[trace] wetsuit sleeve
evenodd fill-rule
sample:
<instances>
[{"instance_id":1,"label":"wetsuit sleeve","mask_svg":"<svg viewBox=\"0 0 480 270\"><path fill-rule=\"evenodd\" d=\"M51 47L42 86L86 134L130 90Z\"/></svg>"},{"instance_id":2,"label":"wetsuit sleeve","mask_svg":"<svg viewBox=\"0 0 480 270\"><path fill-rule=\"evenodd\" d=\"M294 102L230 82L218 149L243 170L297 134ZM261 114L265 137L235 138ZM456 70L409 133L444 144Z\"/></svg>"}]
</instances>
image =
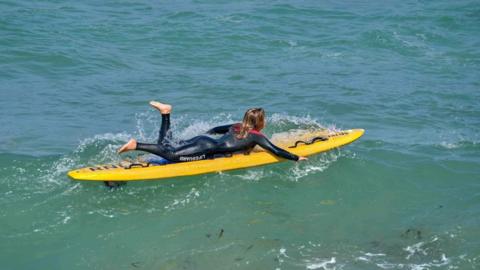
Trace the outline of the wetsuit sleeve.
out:
<instances>
[{"instance_id":1,"label":"wetsuit sleeve","mask_svg":"<svg viewBox=\"0 0 480 270\"><path fill-rule=\"evenodd\" d=\"M211 129L206 132L208 134L224 134L228 132L229 130L234 124L230 124L228 125L224 125L215 127Z\"/></svg>"},{"instance_id":2,"label":"wetsuit sleeve","mask_svg":"<svg viewBox=\"0 0 480 270\"><path fill-rule=\"evenodd\" d=\"M260 135L255 135L251 134L254 138L254 140L258 145L277 156L279 156L283 158L295 161L298 161L299 157L296 155L280 148L276 146L269 140L265 137Z\"/></svg>"}]
</instances>

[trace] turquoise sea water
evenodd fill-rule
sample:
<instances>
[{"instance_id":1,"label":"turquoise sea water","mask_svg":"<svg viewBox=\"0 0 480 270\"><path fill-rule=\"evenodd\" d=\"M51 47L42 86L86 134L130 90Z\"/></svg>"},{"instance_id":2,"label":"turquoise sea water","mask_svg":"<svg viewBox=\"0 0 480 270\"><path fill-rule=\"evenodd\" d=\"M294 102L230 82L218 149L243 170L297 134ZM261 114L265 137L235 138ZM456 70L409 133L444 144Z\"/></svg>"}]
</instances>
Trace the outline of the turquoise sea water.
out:
<instances>
[{"instance_id":1,"label":"turquoise sea water","mask_svg":"<svg viewBox=\"0 0 480 270\"><path fill-rule=\"evenodd\" d=\"M4 1L0 4L0 269L416 269L480 269L480 1L94 1ZM132 183L111 191L100 183L71 182L65 174L69 169L119 160L114 150L131 137L154 142L159 124L158 114L147 106L152 99L173 103L174 136L188 138L217 125L239 120L247 107L262 106L268 111L267 135L295 129L322 127L341 129L366 128L366 135L350 146L311 158L302 164L290 162L246 170L168 180Z\"/></svg>"}]
</instances>

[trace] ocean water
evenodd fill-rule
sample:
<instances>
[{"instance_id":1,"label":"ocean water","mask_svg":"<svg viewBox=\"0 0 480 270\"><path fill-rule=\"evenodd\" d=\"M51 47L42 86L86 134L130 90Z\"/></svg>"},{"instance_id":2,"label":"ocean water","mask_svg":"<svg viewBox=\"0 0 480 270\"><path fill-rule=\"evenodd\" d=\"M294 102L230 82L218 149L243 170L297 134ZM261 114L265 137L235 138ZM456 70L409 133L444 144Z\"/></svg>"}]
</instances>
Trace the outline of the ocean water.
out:
<instances>
[{"instance_id":1,"label":"ocean water","mask_svg":"<svg viewBox=\"0 0 480 270\"><path fill-rule=\"evenodd\" d=\"M0 269L396 269L480 269L480 1L146 1L28 1L0 0ZM289 162L252 169L167 180L129 183L119 189L108 189L100 183L75 182L66 177L66 171L83 166L121 160L114 150L131 137L154 142L159 125L159 114L148 106L150 99L173 103L173 131L177 138L189 138L217 125L239 120L247 107L262 106L268 111L267 136L293 129L324 127L335 129L365 128L365 136L349 146L310 158L306 163Z\"/></svg>"}]
</instances>

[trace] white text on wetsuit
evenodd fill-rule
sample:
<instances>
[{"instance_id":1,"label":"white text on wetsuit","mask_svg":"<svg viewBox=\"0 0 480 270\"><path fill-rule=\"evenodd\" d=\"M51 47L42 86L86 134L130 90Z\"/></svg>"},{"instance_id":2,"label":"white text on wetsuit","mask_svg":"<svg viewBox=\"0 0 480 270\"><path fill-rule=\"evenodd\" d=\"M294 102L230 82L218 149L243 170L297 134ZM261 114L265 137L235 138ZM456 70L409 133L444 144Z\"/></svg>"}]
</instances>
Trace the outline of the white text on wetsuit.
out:
<instances>
[{"instance_id":1,"label":"white text on wetsuit","mask_svg":"<svg viewBox=\"0 0 480 270\"><path fill-rule=\"evenodd\" d=\"M206 158L206 155L204 154L199 156L187 157L182 156L178 159L181 161L192 161L201 160Z\"/></svg>"}]
</instances>

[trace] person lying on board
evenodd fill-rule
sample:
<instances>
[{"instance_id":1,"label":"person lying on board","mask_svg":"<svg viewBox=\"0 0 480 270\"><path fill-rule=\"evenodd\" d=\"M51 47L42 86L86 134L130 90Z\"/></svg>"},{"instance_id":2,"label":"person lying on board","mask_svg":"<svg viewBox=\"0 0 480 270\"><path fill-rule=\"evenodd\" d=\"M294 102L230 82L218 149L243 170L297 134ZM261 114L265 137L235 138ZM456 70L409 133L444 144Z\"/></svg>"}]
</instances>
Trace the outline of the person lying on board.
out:
<instances>
[{"instance_id":1,"label":"person lying on board","mask_svg":"<svg viewBox=\"0 0 480 270\"><path fill-rule=\"evenodd\" d=\"M134 139L129 140L126 144L119 148L118 153L134 150L138 150L148 152L159 156L171 162L182 162L216 158L217 157L226 156L235 153L248 153L257 145L271 153L279 157L295 161L306 160L306 157L298 156L274 145L265 135L260 132L265 126L265 111L261 108L252 108L246 111L242 122L234 124L215 127L207 132L209 134L222 134L221 138L215 139L205 135L197 136L185 141L181 141L179 146L174 147L169 142L171 138L170 125L170 113L172 109L171 105L153 101L149 104L161 112L162 120L158 140L156 144L139 143Z\"/></svg>"}]
</instances>

